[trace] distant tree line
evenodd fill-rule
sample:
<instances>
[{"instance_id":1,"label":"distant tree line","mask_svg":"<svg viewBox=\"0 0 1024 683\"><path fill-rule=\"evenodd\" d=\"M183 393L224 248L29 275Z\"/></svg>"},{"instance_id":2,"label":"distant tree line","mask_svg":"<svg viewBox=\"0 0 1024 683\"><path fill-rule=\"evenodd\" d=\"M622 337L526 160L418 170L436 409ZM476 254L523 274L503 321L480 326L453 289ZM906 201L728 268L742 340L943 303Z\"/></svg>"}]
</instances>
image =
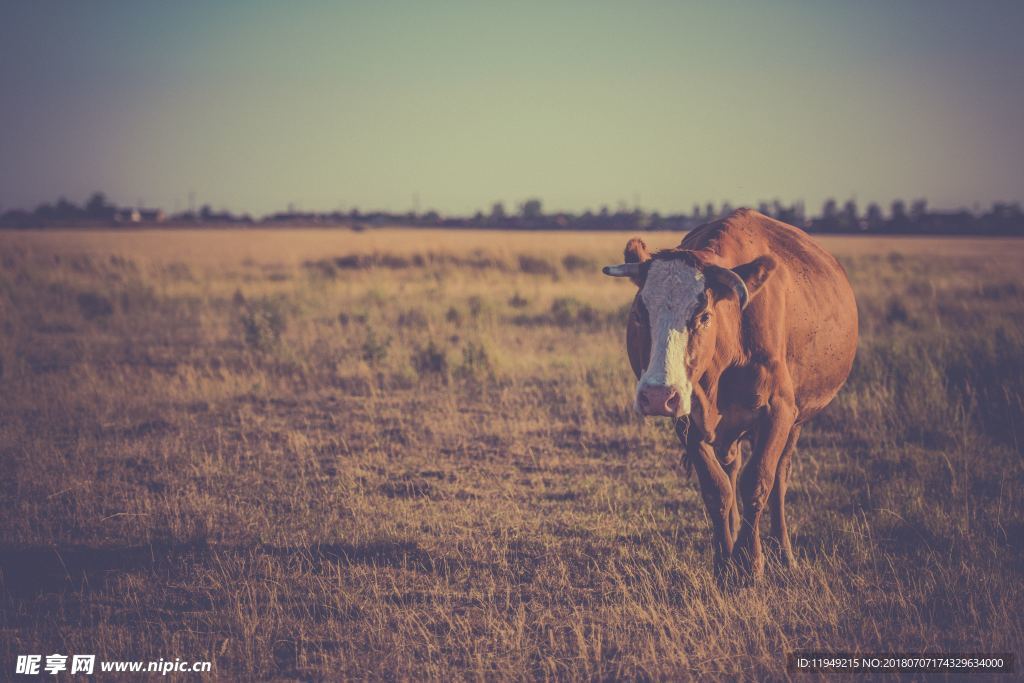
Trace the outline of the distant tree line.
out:
<instances>
[{"instance_id":1,"label":"distant tree line","mask_svg":"<svg viewBox=\"0 0 1024 683\"><path fill-rule=\"evenodd\" d=\"M360 229L367 226L402 225L425 227L474 227L515 230L657 230L683 231L728 215L734 209L730 203L694 205L690 213L663 214L620 205L614 212L605 206L596 211L544 213L542 201L533 197L521 203L515 211L508 211L502 202L495 202L487 212L479 211L471 216L444 216L435 211L398 213L349 211L319 212L299 212L292 208L255 219L249 215L214 210L209 206L169 215L160 210L137 207L119 207L97 191L81 206L62 198L53 203L44 203L30 211L17 209L0 213L0 227L15 228L78 227L149 225L188 226L275 225L279 226L334 225ZM886 212L878 203L869 203L862 212L854 199L841 204L830 198L823 205L818 215L808 215L802 201L787 205L778 201L758 203L757 208L760 212L815 233L1007 235L1024 235L1024 214L1019 203L996 202L987 210L933 211L922 198L907 205L903 200L893 201Z\"/></svg>"}]
</instances>

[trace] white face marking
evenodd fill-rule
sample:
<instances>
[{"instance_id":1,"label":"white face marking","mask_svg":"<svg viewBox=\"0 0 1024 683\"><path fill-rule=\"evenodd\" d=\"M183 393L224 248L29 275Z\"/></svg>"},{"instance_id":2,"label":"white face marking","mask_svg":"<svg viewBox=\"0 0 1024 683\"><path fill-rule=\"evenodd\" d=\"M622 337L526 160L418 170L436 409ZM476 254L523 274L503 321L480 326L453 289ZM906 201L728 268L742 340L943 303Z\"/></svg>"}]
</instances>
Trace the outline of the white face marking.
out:
<instances>
[{"instance_id":1,"label":"white face marking","mask_svg":"<svg viewBox=\"0 0 1024 683\"><path fill-rule=\"evenodd\" d=\"M686 354L689 338L688 324L696 311L705 286L703 273L682 260L656 260L650 266L641 296L650 320L652 345L648 367L638 382L637 396L645 386L662 386L675 387L681 395L680 415L690 414L691 400L693 388L686 367Z\"/></svg>"}]
</instances>

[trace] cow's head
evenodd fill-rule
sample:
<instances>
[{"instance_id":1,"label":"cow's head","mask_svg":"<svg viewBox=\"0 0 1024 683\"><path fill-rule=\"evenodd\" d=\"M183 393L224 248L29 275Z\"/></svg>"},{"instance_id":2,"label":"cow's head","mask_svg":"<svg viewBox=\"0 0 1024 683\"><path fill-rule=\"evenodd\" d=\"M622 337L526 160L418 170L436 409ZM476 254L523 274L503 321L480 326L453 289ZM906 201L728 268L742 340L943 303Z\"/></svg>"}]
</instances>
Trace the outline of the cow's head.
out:
<instances>
[{"instance_id":1,"label":"cow's head","mask_svg":"<svg viewBox=\"0 0 1024 683\"><path fill-rule=\"evenodd\" d=\"M661 251L651 256L640 238L633 238L626 244L625 263L603 268L604 274L615 277L629 277L639 288L630 324L641 328L631 337L638 340L643 359L633 364L639 376L634 406L640 414L679 417L690 415L695 385L711 365L717 347L732 345L720 343L719 334L737 334L743 310L757 294L775 267L775 261L769 256L761 257L747 264L731 269L707 263L694 252L678 249Z\"/></svg>"}]
</instances>

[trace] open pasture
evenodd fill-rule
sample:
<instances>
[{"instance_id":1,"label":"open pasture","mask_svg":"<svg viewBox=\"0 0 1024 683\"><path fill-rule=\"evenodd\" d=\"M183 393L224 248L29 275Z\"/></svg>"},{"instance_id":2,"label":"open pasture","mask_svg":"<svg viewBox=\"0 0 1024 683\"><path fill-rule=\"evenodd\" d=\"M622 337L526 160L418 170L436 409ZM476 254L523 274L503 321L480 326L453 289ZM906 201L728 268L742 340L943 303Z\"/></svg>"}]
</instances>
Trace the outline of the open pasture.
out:
<instances>
[{"instance_id":1,"label":"open pasture","mask_svg":"<svg viewBox=\"0 0 1024 683\"><path fill-rule=\"evenodd\" d=\"M709 534L696 484L679 469L680 448L669 423L635 416L622 330L634 286L599 275L601 264L618 262L627 234L386 230L195 230L11 232L0 234L0 574L0 662L25 653L95 653L99 659L207 659L221 678L696 678L707 674L760 680L786 677L784 653L791 650L1017 652L1024 641L1024 280L1024 241L837 237L821 240L844 263L858 296L862 338L852 377L829 410L808 425L794 460L788 507L798 568L771 567L762 585L720 591L711 577ZM679 234L644 235L654 248L675 245Z\"/></svg>"}]
</instances>

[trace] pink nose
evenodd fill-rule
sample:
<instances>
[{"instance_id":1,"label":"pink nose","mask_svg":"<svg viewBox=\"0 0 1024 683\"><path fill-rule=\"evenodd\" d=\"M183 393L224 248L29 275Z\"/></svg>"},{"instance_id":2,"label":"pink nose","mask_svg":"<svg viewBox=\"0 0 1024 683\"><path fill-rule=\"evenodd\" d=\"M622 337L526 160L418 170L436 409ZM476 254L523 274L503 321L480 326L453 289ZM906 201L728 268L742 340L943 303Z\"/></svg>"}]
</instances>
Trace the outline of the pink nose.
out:
<instances>
[{"instance_id":1,"label":"pink nose","mask_svg":"<svg viewBox=\"0 0 1024 683\"><path fill-rule=\"evenodd\" d=\"M682 399L679 392L675 387L661 386L644 386L637 396L637 403L643 415L676 417Z\"/></svg>"}]
</instances>

